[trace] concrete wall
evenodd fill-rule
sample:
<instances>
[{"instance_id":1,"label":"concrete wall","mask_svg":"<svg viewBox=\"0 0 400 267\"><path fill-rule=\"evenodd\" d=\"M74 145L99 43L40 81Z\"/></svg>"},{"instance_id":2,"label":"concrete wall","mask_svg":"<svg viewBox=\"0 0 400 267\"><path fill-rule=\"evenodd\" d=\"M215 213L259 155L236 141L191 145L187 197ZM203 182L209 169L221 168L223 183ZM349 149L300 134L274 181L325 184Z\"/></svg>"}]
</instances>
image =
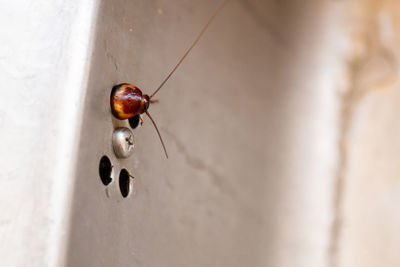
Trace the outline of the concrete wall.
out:
<instances>
[{"instance_id":1,"label":"concrete wall","mask_svg":"<svg viewBox=\"0 0 400 267\"><path fill-rule=\"evenodd\" d=\"M134 130L135 152L129 159L117 159L112 149L111 138L114 129L129 124L115 119L110 115L109 98L111 87L117 83L131 82L149 94L157 87L219 4L215 1L60 1L0 3L6 11L0 20L11 29L0 33L0 79L4 85L0 96L1 158L3 162L0 172L0 227L2 262L7 266L314 266L397 266L398 224L397 154L398 64L398 4L394 1L331 1L309 0L275 1L239 0L230 2L180 68L157 96L160 102L149 107L166 143L170 158L165 158L154 128L145 116L143 126ZM106 154L113 164L113 182L105 187L98 176L99 159ZM133 177L133 191L127 199L119 192L118 175L125 167ZM23 21L17 14L25 14Z\"/></svg>"},{"instance_id":2,"label":"concrete wall","mask_svg":"<svg viewBox=\"0 0 400 267\"><path fill-rule=\"evenodd\" d=\"M399 111L400 92L398 71L399 65L398 61L400 40L398 34L400 28L399 11L399 2L387 0L388 1L351 1L348 21L349 40L351 45L346 76L349 82L347 88L342 94L340 153L341 153L340 172L338 176L336 226L337 230L334 266L399 266L400 257L396 251L400 241L399 236L399 167L398 163L399 153L399 120L397 115Z\"/></svg>"}]
</instances>

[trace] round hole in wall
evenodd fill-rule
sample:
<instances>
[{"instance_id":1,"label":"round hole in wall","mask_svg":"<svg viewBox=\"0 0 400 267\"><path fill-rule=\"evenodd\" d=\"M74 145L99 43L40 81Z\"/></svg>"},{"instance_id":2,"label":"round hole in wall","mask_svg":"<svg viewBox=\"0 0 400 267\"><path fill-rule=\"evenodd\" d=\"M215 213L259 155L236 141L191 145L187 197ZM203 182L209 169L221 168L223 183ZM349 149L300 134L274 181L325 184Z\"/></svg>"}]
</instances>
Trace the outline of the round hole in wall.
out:
<instances>
[{"instance_id":1,"label":"round hole in wall","mask_svg":"<svg viewBox=\"0 0 400 267\"><path fill-rule=\"evenodd\" d=\"M126 169L122 169L119 176L119 183L120 191L122 195L124 198L128 197L132 189L132 185L131 176L127 170Z\"/></svg>"},{"instance_id":2,"label":"round hole in wall","mask_svg":"<svg viewBox=\"0 0 400 267\"><path fill-rule=\"evenodd\" d=\"M140 118L139 115L136 115L132 117L128 120L129 122L129 124L132 129L134 129L138 127L140 122Z\"/></svg>"},{"instance_id":3,"label":"round hole in wall","mask_svg":"<svg viewBox=\"0 0 400 267\"><path fill-rule=\"evenodd\" d=\"M99 168L99 173L102 183L107 186L109 184L112 182L112 176L111 178L112 169L112 165L110 159L106 156L105 155L100 159Z\"/></svg>"}]
</instances>

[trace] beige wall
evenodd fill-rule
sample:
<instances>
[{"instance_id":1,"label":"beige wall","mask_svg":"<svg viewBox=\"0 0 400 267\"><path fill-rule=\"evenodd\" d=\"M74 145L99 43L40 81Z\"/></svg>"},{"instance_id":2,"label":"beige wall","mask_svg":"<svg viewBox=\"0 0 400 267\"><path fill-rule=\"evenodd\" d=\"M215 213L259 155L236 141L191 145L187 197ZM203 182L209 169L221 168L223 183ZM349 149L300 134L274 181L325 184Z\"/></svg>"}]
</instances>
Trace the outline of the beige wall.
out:
<instances>
[{"instance_id":1,"label":"beige wall","mask_svg":"<svg viewBox=\"0 0 400 267\"><path fill-rule=\"evenodd\" d=\"M213 23L204 37L157 97L161 103L151 106L150 112L156 120L168 148L170 159L166 160L152 125L146 117L142 127L134 131L136 148L133 157L118 160L112 151L111 136L115 127L128 125L126 121L118 121L110 115L109 98L111 86L121 82L132 82L148 94L153 91L187 47L215 9L218 1L105 0L93 1L38 1L0 3L0 10L7 10L0 20L8 29L0 32L0 80L3 85L0 98L0 210L0 250L3 266L242 266L303 267L400 266L399 246L400 190L398 183L400 88L398 73L400 18L400 2L393 0L357 0L343 1L321 0L233 0ZM98 177L99 158L105 154L111 158L114 168L114 182L106 188ZM134 177L134 192L128 199L122 199L118 186L118 172L126 167Z\"/></svg>"},{"instance_id":2,"label":"beige wall","mask_svg":"<svg viewBox=\"0 0 400 267\"><path fill-rule=\"evenodd\" d=\"M397 251L400 244L400 233L399 229L400 217L400 196L399 133L400 86L398 77L400 36L399 1L352 1L349 6L347 26L352 47L349 55L347 76L349 83L346 90L342 94L340 153L341 158L338 179L336 225L338 229L336 239L337 252L334 266L399 266L400 256Z\"/></svg>"}]
</instances>

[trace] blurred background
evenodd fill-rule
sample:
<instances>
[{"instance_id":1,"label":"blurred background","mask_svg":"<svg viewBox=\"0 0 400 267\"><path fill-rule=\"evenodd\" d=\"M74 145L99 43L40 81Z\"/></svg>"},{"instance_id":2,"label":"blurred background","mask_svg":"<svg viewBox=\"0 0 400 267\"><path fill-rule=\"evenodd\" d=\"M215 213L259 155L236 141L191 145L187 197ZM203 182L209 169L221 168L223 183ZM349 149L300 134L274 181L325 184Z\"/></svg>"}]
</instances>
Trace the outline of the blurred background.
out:
<instances>
[{"instance_id":1,"label":"blurred background","mask_svg":"<svg viewBox=\"0 0 400 267\"><path fill-rule=\"evenodd\" d=\"M159 103L150 106L150 112L157 123L171 157L166 160L155 130L146 116L143 125L133 129L127 121L119 121L111 115L109 102L111 87L124 82L135 84L146 94L151 94L173 67L222 1L156 0L83 0L1 1L0 64L1 93L0 98L0 209L0 227L2 266L303 266L311 267L400 266L400 222L400 123L399 57L400 37L400 1L389 0L231 0L213 22L198 44L157 96ZM129 158L117 158L112 145L113 132L120 127L131 129L134 139L134 152ZM109 160L107 182L101 179L104 155ZM125 178L122 169L130 173Z\"/></svg>"}]
</instances>

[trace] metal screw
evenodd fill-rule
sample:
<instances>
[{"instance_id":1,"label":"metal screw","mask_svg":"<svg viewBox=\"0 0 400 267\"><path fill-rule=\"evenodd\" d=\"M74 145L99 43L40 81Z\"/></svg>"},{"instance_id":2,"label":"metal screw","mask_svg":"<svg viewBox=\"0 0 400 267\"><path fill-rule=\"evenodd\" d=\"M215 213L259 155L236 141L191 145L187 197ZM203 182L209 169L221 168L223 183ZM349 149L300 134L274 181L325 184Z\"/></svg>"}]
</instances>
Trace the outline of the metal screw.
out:
<instances>
[{"instance_id":1,"label":"metal screw","mask_svg":"<svg viewBox=\"0 0 400 267\"><path fill-rule=\"evenodd\" d=\"M119 128L117 128L113 133L112 138L112 142L113 148L115 153L118 158L126 158L130 156L133 152L134 147L133 138L133 134L131 130L127 128L123 127Z\"/></svg>"}]
</instances>

